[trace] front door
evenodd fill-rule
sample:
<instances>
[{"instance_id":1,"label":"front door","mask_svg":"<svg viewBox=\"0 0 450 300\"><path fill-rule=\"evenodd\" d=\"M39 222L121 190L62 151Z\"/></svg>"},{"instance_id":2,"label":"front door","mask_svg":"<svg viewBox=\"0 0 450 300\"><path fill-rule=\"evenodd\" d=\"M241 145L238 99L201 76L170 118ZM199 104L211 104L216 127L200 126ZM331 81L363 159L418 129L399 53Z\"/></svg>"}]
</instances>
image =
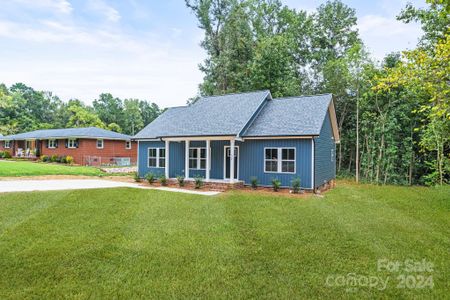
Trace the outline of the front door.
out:
<instances>
[{"instance_id":1,"label":"front door","mask_svg":"<svg viewBox=\"0 0 450 300\"><path fill-rule=\"evenodd\" d=\"M225 179L230 179L230 146L225 146L225 160L224 158L225 166ZM239 158L239 147L236 146L235 149L234 171L234 179L238 179Z\"/></svg>"}]
</instances>

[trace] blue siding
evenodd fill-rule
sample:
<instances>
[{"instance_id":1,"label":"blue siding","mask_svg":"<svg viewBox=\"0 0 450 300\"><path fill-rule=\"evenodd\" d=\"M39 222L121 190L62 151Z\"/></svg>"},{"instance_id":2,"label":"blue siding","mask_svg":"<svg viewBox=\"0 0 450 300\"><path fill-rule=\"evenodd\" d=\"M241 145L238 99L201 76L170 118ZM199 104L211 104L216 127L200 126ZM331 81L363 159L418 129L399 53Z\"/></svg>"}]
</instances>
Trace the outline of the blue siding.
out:
<instances>
[{"instance_id":1,"label":"blue siding","mask_svg":"<svg viewBox=\"0 0 450 300\"><path fill-rule=\"evenodd\" d=\"M147 142L140 141L139 144L139 150L138 172L140 177L145 177L146 174L150 172L155 174L159 176L160 175L164 174L164 168L149 168L148 165L148 149L149 147L153 147L164 148L165 146L164 142L159 141L155 141Z\"/></svg>"},{"instance_id":2,"label":"blue siding","mask_svg":"<svg viewBox=\"0 0 450 300\"><path fill-rule=\"evenodd\" d=\"M315 178L315 187L317 187L332 179L336 177L336 150L335 142L333 136L330 117L328 112L327 112L319 137L315 138ZM331 152L334 151L334 156L332 161Z\"/></svg>"},{"instance_id":3,"label":"blue siding","mask_svg":"<svg viewBox=\"0 0 450 300\"><path fill-rule=\"evenodd\" d=\"M250 179L254 176L258 178L259 184L264 185L271 185L272 179L276 178L280 180L283 186L290 186L291 182L294 177L299 177L301 181L301 186L304 188L311 189L311 168L312 156L311 149L312 139L275 139L273 140L247 140L242 143L236 143L240 146L239 179L244 181L246 184L250 184ZM295 147L296 151L296 174L270 173L264 173L264 147Z\"/></svg>"},{"instance_id":4,"label":"blue siding","mask_svg":"<svg viewBox=\"0 0 450 300\"><path fill-rule=\"evenodd\" d=\"M283 186L290 186L293 178L297 176L300 177L302 187L307 189L311 188L311 139L275 139L273 140L247 140L244 142L235 142L239 149L239 180L243 180L246 184L250 184L251 177L257 177L260 184L270 186L272 179L276 178L280 180ZM264 173L264 147L295 147L296 151L296 174L270 173ZM210 175L211 179L224 179L224 146L230 146L230 141L211 141L211 170ZM184 176L185 148L185 142L170 142L170 149L169 176L174 177L180 175ZM158 175L164 174L164 168L148 168L148 147L164 147L165 143L160 141L150 142L141 141L139 144L139 176L144 177L149 171ZM199 176L205 177L205 170L190 170L190 177ZM205 142L203 141L190 142L192 147L205 147Z\"/></svg>"}]
</instances>

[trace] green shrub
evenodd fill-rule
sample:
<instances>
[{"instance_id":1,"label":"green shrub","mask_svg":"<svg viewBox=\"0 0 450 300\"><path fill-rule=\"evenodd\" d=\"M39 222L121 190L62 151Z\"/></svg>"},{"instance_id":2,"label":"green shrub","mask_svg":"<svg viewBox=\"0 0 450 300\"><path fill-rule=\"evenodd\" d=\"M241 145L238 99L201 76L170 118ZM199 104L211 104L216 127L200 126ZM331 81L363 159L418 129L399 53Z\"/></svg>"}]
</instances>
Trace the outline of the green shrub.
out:
<instances>
[{"instance_id":1,"label":"green shrub","mask_svg":"<svg viewBox=\"0 0 450 300\"><path fill-rule=\"evenodd\" d=\"M185 183L185 179L184 176L177 176L176 178L179 186L182 187L184 187Z\"/></svg>"},{"instance_id":2,"label":"green shrub","mask_svg":"<svg viewBox=\"0 0 450 300\"><path fill-rule=\"evenodd\" d=\"M301 181L299 177L296 177L292 180L291 185L292 183L292 192L296 194L297 193L299 193L301 186L300 188Z\"/></svg>"},{"instance_id":3,"label":"green shrub","mask_svg":"<svg viewBox=\"0 0 450 300\"><path fill-rule=\"evenodd\" d=\"M60 164L61 163L65 163L63 164L67 163L66 158L66 156L60 156L59 159Z\"/></svg>"},{"instance_id":4,"label":"green shrub","mask_svg":"<svg viewBox=\"0 0 450 300\"><path fill-rule=\"evenodd\" d=\"M156 178L155 179L155 174L154 174L150 172L151 173L147 173L145 177L149 184L153 184Z\"/></svg>"},{"instance_id":5,"label":"green shrub","mask_svg":"<svg viewBox=\"0 0 450 300\"><path fill-rule=\"evenodd\" d=\"M4 150L3 158L12 158L11 154L9 153L11 152L5 151Z\"/></svg>"},{"instance_id":6,"label":"green shrub","mask_svg":"<svg viewBox=\"0 0 450 300\"><path fill-rule=\"evenodd\" d=\"M250 179L251 183L251 187L254 189L257 189L258 185L259 181L258 183L258 178L256 177L251 177Z\"/></svg>"},{"instance_id":7,"label":"green shrub","mask_svg":"<svg viewBox=\"0 0 450 300\"><path fill-rule=\"evenodd\" d=\"M135 182L141 182L141 179L138 172L135 172L133 176Z\"/></svg>"},{"instance_id":8,"label":"green shrub","mask_svg":"<svg viewBox=\"0 0 450 300\"><path fill-rule=\"evenodd\" d=\"M42 162L48 162L50 158L46 155L42 155L40 158Z\"/></svg>"},{"instance_id":9,"label":"green shrub","mask_svg":"<svg viewBox=\"0 0 450 300\"><path fill-rule=\"evenodd\" d=\"M196 176L194 179L195 185L195 189L200 189L203 185L203 177L199 176Z\"/></svg>"},{"instance_id":10,"label":"green shrub","mask_svg":"<svg viewBox=\"0 0 450 300\"><path fill-rule=\"evenodd\" d=\"M280 180L275 178L276 179L272 179L272 183L273 191L277 192L280 188L281 186L281 182Z\"/></svg>"},{"instance_id":11,"label":"green shrub","mask_svg":"<svg viewBox=\"0 0 450 300\"><path fill-rule=\"evenodd\" d=\"M4 158L4 156L6 151L0 151L0 158Z\"/></svg>"},{"instance_id":12,"label":"green shrub","mask_svg":"<svg viewBox=\"0 0 450 300\"><path fill-rule=\"evenodd\" d=\"M159 178L159 182L160 182L162 186L167 186L168 182L168 181L165 175L161 175Z\"/></svg>"},{"instance_id":13,"label":"green shrub","mask_svg":"<svg viewBox=\"0 0 450 300\"><path fill-rule=\"evenodd\" d=\"M71 156L66 156L65 159L67 164L73 164L74 160L75 159Z\"/></svg>"},{"instance_id":14,"label":"green shrub","mask_svg":"<svg viewBox=\"0 0 450 300\"><path fill-rule=\"evenodd\" d=\"M50 162L57 162L59 158L56 154L52 155L50 158Z\"/></svg>"}]
</instances>

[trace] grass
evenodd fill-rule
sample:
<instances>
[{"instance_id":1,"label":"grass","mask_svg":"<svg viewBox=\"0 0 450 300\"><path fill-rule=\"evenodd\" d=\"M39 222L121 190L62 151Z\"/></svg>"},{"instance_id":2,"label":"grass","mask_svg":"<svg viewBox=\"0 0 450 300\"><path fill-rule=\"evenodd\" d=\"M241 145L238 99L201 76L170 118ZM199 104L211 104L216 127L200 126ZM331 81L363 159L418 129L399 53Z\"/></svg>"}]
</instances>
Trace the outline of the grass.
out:
<instances>
[{"instance_id":1,"label":"grass","mask_svg":"<svg viewBox=\"0 0 450 300\"><path fill-rule=\"evenodd\" d=\"M100 176L105 174L100 170L96 168L92 167L76 166L72 166L60 164L56 164L42 163L26 161L0 161L0 177L8 177L31 176L54 175L75 175L96 176Z\"/></svg>"},{"instance_id":2,"label":"grass","mask_svg":"<svg viewBox=\"0 0 450 300\"><path fill-rule=\"evenodd\" d=\"M450 289L450 187L432 188L379 187L338 182L339 187L325 194L324 198L313 197L303 198L281 197L236 191L212 197L134 189L109 189L99 190L0 194L0 298L77 298L369 298L446 298ZM395 261L420 260L424 259L434 264L434 272L405 274L433 276L434 287L422 289L397 288L397 276L404 273L377 272L377 260L385 258ZM364 287L349 288L341 286L332 287L325 285L328 275L349 274L391 277L386 290Z\"/></svg>"}]
</instances>

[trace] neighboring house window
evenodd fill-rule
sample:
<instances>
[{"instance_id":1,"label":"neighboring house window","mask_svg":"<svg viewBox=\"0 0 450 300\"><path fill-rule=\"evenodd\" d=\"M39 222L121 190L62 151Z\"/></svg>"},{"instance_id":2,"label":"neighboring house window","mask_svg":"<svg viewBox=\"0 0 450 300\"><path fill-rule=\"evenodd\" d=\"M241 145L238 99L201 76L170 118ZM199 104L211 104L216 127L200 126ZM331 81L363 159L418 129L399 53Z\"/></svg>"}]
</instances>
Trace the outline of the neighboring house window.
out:
<instances>
[{"instance_id":1,"label":"neighboring house window","mask_svg":"<svg viewBox=\"0 0 450 300\"><path fill-rule=\"evenodd\" d=\"M52 139L53 140L48 140L48 148L49 148L53 149L57 147L57 145L56 140Z\"/></svg>"},{"instance_id":2,"label":"neighboring house window","mask_svg":"<svg viewBox=\"0 0 450 300\"><path fill-rule=\"evenodd\" d=\"M148 167L163 168L165 167L165 148L148 148Z\"/></svg>"},{"instance_id":3,"label":"neighboring house window","mask_svg":"<svg viewBox=\"0 0 450 300\"><path fill-rule=\"evenodd\" d=\"M132 147L131 141L126 141L125 144L126 149L131 149Z\"/></svg>"},{"instance_id":4,"label":"neighboring house window","mask_svg":"<svg viewBox=\"0 0 450 300\"><path fill-rule=\"evenodd\" d=\"M189 169L193 169L202 170L206 169L206 148L202 148L200 147L198 148L190 148L189 151Z\"/></svg>"},{"instance_id":5,"label":"neighboring house window","mask_svg":"<svg viewBox=\"0 0 450 300\"><path fill-rule=\"evenodd\" d=\"M331 149L331 162L334 162L335 160L335 149Z\"/></svg>"},{"instance_id":6,"label":"neighboring house window","mask_svg":"<svg viewBox=\"0 0 450 300\"><path fill-rule=\"evenodd\" d=\"M76 139L68 139L67 143L67 147L70 148L76 148L77 144L76 141Z\"/></svg>"},{"instance_id":7,"label":"neighboring house window","mask_svg":"<svg viewBox=\"0 0 450 300\"><path fill-rule=\"evenodd\" d=\"M295 173L295 167L296 163L295 154L295 148L265 148L264 172L271 173Z\"/></svg>"},{"instance_id":8,"label":"neighboring house window","mask_svg":"<svg viewBox=\"0 0 450 300\"><path fill-rule=\"evenodd\" d=\"M4 148L10 148L11 146L11 141L7 140L5 140L4 143Z\"/></svg>"},{"instance_id":9,"label":"neighboring house window","mask_svg":"<svg viewBox=\"0 0 450 300\"><path fill-rule=\"evenodd\" d=\"M104 140L102 139L98 139L96 142L97 149L103 149L104 147Z\"/></svg>"}]
</instances>

